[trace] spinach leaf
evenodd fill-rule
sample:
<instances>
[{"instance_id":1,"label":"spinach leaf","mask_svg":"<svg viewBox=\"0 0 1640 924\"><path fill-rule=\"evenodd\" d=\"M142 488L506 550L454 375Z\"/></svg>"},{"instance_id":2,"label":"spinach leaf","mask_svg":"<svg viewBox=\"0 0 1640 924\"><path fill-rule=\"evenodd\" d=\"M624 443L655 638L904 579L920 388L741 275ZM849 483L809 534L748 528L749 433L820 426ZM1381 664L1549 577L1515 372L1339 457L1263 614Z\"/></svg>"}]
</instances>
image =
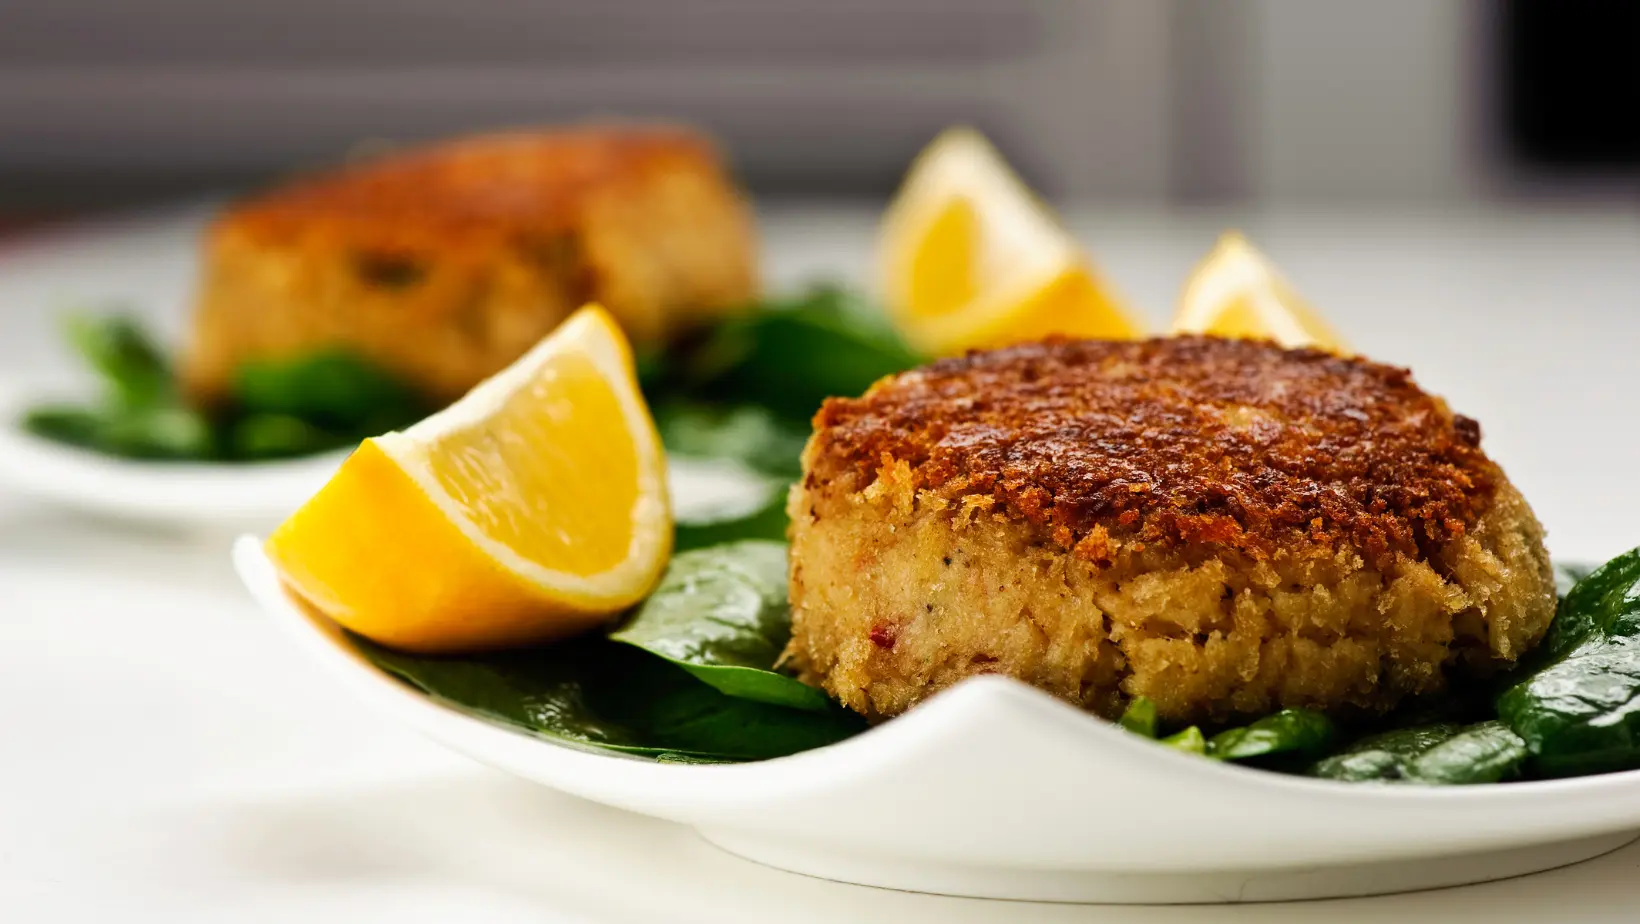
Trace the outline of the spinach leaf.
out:
<instances>
[{"instance_id":1,"label":"spinach leaf","mask_svg":"<svg viewBox=\"0 0 1640 924\"><path fill-rule=\"evenodd\" d=\"M374 664L448 706L555 741L586 749L604 750L674 762L740 761L779 757L841 741L865 729L863 720L839 710L822 713L791 709L727 696L665 661L597 636L527 649L458 658L423 657L392 651L355 636L351 643Z\"/></svg>"},{"instance_id":2,"label":"spinach leaf","mask_svg":"<svg viewBox=\"0 0 1640 924\"><path fill-rule=\"evenodd\" d=\"M1583 649L1532 676L1504 693L1499 702L1499 716L1528 743L1536 773L1546 776L1575 776L1640 767L1640 650L1632 638L1615 640Z\"/></svg>"},{"instance_id":3,"label":"spinach leaf","mask_svg":"<svg viewBox=\"0 0 1640 924\"><path fill-rule=\"evenodd\" d=\"M721 692L734 697L802 709L825 711L835 708L825 693L773 669L790 636L786 547L779 542L745 541L684 552L673 557L658 587L610 637L614 641L632 645L672 662Z\"/></svg>"},{"instance_id":4,"label":"spinach leaf","mask_svg":"<svg viewBox=\"0 0 1640 924\"><path fill-rule=\"evenodd\" d=\"M1559 659L1598 636L1631 635L1640 627L1640 560L1640 548L1616 557L1576 582L1568 592L1538 651L1547 658Z\"/></svg>"},{"instance_id":5,"label":"spinach leaf","mask_svg":"<svg viewBox=\"0 0 1640 924\"><path fill-rule=\"evenodd\" d=\"M1259 719L1248 725L1227 730L1214 735L1208 742L1207 755L1222 760L1244 760L1287 754L1315 756L1325 752L1336 740L1336 731L1331 720L1321 713L1302 709L1287 709Z\"/></svg>"},{"instance_id":6,"label":"spinach leaf","mask_svg":"<svg viewBox=\"0 0 1640 924\"><path fill-rule=\"evenodd\" d=\"M1498 782L1519 777L1528 757L1525 741L1499 721L1489 721L1470 726L1450 738L1431 747L1411 760L1403 769L1403 777L1412 782L1442 785L1454 785Z\"/></svg>"},{"instance_id":7,"label":"spinach leaf","mask_svg":"<svg viewBox=\"0 0 1640 924\"><path fill-rule=\"evenodd\" d=\"M127 410L146 409L173 401L176 393L170 366L163 353L133 317L121 314L102 315L71 314L64 317L62 327L65 338L87 364L103 380L109 404Z\"/></svg>"},{"instance_id":8,"label":"spinach leaf","mask_svg":"<svg viewBox=\"0 0 1640 924\"><path fill-rule=\"evenodd\" d=\"M673 371L687 392L733 403L746 402L764 406L793 421L807 421L827 397L858 395L879 378L917 366L924 359L908 349L885 322L880 312L839 288L819 287L792 300L765 303L760 310L729 319L708 333L688 354L675 360Z\"/></svg>"},{"instance_id":9,"label":"spinach leaf","mask_svg":"<svg viewBox=\"0 0 1640 924\"><path fill-rule=\"evenodd\" d=\"M1456 735L1462 727L1449 722L1390 730L1361 739L1339 753L1323 759L1310 768L1310 775L1342 781L1355 782L1396 780L1402 778L1405 763Z\"/></svg>"},{"instance_id":10,"label":"spinach leaf","mask_svg":"<svg viewBox=\"0 0 1640 924\"><path fill-rule=\"evenodd\" d=\"M1143 696L1133 698L1117 721L1118 725L1128 731L1152 739L1157 738L1159 726L1158 711L1155 702Z\"/></svg>"},{"instance_id":11,"label":"spinach leaf","mask_svg":"<svg viewBox=\"0 0 1640 924\"><path fill-rule=\"evenodd\" d=\"M1191 726L1181 731L1161 739L1159 743L1186 753L1204 756L1208 754L1209 742L1198 726Z\"/></svg>"},{"instance_id":12,"label":"spinach leaf","mask_svg":"<svg viewBox=\"0 0 1640 924\"><path fill-rule=\"evenodd\" d=\"M784 489L772 490L760 507L747 513L721 518L700 518L676 521L674 525L674 554L740 540L759 539L784 541L790 521L786 509L788 491Z\"/></svg>"},{"instance_id":13,"label":"spinach leaf","mask_svg":"<svg viewBox=\"0 0 1640 924\"><path fill-rule=\"evenodd\" d=\"M209 459L215 455L216 443L210 421L201 412L179 404L111 411L105 415L98 442L105 451L133 458L183 460Z\"/></svg>"},{"instance_id":14,"label":"spinach leaf","mask_svg":"<svg viewBox=\"0 0 1640 924\"><path fill-rule=\"evenodd\" d=\"M1549 776L1579 775L1640 767L1640 553L1639 549L1618 556L1577 583L1567 594L1528 674L1498 698L1499 717L1526 742L1535 774Z\"/></svg>"},{"instance_id":15,"label":"spinach leaf","mask_svg":"<svg viewBox=\"0 0 1640 924\"><path fill-rule=\"evenodd\" d=\"M225 451L230 457L238 459L269 459L302 456L355 444L360 440L326 431L298 417L277 413L251 413L225 423Z\"/></svg>"},{"instance_id":16,"label":"spinach leaf","mask_svg":"<svg viewBox=\"0 0 1640 924\"><path fill-rule=\"evenodd\" d=\"M48 439L127 457L147 459L193 459L213 457L217 444L209 421L202 413L185 405L174 383L167 359L133 317L122 315L97 316L77 314L63 318L64 337L103 383L102 400L90 407L47 406L30 409L22 418L23 428Z\"/></svg>"},{"instance_id":17,"label":"spinach leaf","mask_svg":"<svg viewBox=\"0 0 1640 924\"><path fill-rule=\"evenodd\" d=\"M858 395L879 378L917 365L922 359L907 349L876 308L841 289L819 286L793 298L763 301L664 354L649 353L638 360L640 381L667 450L682 455L733 458L769 474L795 479L801 472L800 455L811 430L810 420L827 397Z\"/></svg>"},{"instance_id":18,"label":"spinach leaf","mask_svg":"<svg viewBox=\"0 0 1640 924\"><path fill-rule=\"evenodd\" d=\"M235 379L235 404L208 412L188 404L174 380L170 363L137 321L125 315L73 315L64 320L65 337L104 383L102 400L85 408L48 405L27 411L20 424L35 435L91 450L145 460L265 460L304 455L355 445L359 440L413 423L431 410L416 393L371 363L340 350L325 350L293 358L245 364Z\"/></svg>"},{"instance_id":19,"label":"spinach leaf","mask_svg":"<svg viewBox=\"0 0 1640 924\"><path fill-rule=\"evenodd\" d=\"M322 429L371 436L414 423L431 410L422 398L382 368L344 349L326 349L282 359L250 361L240 366L235 374L234 393L240 411L248 415L275 414L299 419Z\"/></svg>"},{"instance_id":20,"label":"spinach leaf","mask_svg":"<svg viewBox=\"0 0 1640 924\"><path fill-rule=\"evenodd\" d=\"M169 460L209 459L215 455L216 445L210 421L197 411L178 405L161 404L138 408L45 406L29 409L20 422L27 431L54 441L134 459Z\"/></svg>"},{"instance_id":21,"label":"spinach leaf","mask_svg":"<svg viewBox=\"0 0 1640 924\"><path fill-rule=\"evenodd\" d=\"M1528 757L1525 742L1500 722L1488 721L1465 727L1449 722L1387 731L1363 739L1341 752L1316 763L1308 771L1313 776L1349 782L1400 782L1429 785L1460 785L1498 782L1519 777Z\"/></svg>"},{"instance_id":22,"label":"spinach leaf","mask_svg":"<svg viewBox=\"0 0 1640 924\"><path fill-rule=\"evenodd\" d=\"M1289 709L1264 717L1248 725L1225 730L1209 739L1198 726L1192 726L1165 737L1160 737L1158 712L1155 702L1145 697L1135 697L1116 722L1120 727L1178 750L1222 760L1249 760L1284 755L1315 756L1325 751L1337 737L1334 726L1326 716L1309 710Z\"/></svg>"},{"instance_id":23,"label":"spinach leaf","mask_svg":"<svg viewBox=\"0 0 1640 924\"><path fill-rule=\"evenodd\" d=\"M655 405L653 415L662 440L669 452L687 456L734 459L762 472L794 479L801 474L801 455L810 430L806 423L796 423L777 417L772 411L757 405L712 406L690 401L672 400Z\"/></svg>"},{"instance_id":24,"label":"spinach leaf","mask_svg":"<svg viewBox=\"0 0 1640 924\"><path fill-rule=\"evenodd\" d=\"M64 336L105 384L101 400L86 407L44 406L26 411L20 424L32 433L58 442L129 458L177 460L255 460L303 455L356 444L360 439L411 424L431 409L412 391L375 366L342 350L325 350L284 360L251 362L237 372L235 405L206 411L189 405L176 383L167 357L134 319L123 315L96 316L72 315L64 319Z\"/></svg>"},{"instance_id":25,"label":"spinach leaf","mask_svg":"<svg viewBox=\"0 0 1640 924\"><path fill-rule=\"evenodd\" d=\"M23 427L30 432L53 441L85 448L99 448L103 438L103 432L107 422L107 415L84 407L64 405L42 405L27 410L21 421Z\"/></svg>"}]
</instances>

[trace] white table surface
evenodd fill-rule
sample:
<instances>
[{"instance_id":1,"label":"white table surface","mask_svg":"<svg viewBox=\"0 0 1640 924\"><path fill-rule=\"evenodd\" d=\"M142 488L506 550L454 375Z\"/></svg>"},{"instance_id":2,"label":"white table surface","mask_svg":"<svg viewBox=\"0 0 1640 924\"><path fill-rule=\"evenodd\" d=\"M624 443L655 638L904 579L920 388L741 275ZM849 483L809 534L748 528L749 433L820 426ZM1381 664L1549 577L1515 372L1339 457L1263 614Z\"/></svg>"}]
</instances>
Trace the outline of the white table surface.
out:
<instances>
[{"instance_id":1,"label":"white table surface","mask_svg":"<svg viewBox=\"0 0 1640 924\"><path fill-rule=\"evenodd\" d=\"M504 777L374 720L258 618L229 571L225 536L167 533L76 517L0 492L0 921L512 922L517 921L841 921L1384 922L1426 918L1460 922L1633 921L1640 905L1640 845L1568 870L1491 885L1416 895L1332 903L1230 908L1102 908L986 902L894 893L804 879L725 856L677 826L621 813ZM1366 354L1413 366L1422 382L1483 423L1487 449L1504 464L1548 525L1557 555L1599 558L1640 543L1640 430L1635 413L1640 376L1640 221L1633 210L1581 209L1395 213L1077 213L1073 222L1109 273L1159 323L1184 273L1227 222L1243 225ZM69 370L48 323L58 306L110 299L133 302L178 331L192 272L191 239L203 212L192 208L0 243L0 380L63 381ZM870 210L785 208L769 212L768 274L777 284L822 275L863 276L872 236Z\"/></svg>"}]
</instances>

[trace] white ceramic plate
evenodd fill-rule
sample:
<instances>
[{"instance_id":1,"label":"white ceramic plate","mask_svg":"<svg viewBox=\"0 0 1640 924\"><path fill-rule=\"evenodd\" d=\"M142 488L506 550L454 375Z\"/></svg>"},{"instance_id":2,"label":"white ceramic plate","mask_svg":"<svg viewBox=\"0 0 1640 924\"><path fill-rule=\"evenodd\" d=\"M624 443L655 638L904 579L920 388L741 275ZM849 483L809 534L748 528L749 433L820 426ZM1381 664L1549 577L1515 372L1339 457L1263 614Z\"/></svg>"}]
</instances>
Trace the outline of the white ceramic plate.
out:
<instances>
[{"instance_id":1,"label":"white ceramic plate","mask_svg":"<svg viewBox=\"0 0 1640 924\"><path fill-rule=\"evenodd\" d=\"M280 521L322 486L345 457L345 452L287 461L228 464L127 460L61 444L26 432L17 423L28 402L16 397L0 398L0 483L45 501L116 519L192 527L213 526L238 529L266 528Z\"/></svg>"},{"instance_id":2,"label":"white ceramic plate","mask_svg":"<svg viewBox=\"0 0 1640 924\"><path fill-rule=\"evenodd\" d=\"M1175 753L1121 731L1022 684L996 677L970 679L904 716L839 744L777 760L719 767L664 764L567 748L447 709L376 669L350 647L336 626L289 599L255 537L244 537L233 549L238 573L259 604L310 653L383 714L482 762L594 801L691 825L712 843L755 861L824 878L917 891L1000 898L1113 902L1231 902L1378 894L1497 879L1569 864L1618 848L1640 831L1640 772L1561 781L1439 789L1338 784L1274 774Z\"/></svg>"}]
</instances>

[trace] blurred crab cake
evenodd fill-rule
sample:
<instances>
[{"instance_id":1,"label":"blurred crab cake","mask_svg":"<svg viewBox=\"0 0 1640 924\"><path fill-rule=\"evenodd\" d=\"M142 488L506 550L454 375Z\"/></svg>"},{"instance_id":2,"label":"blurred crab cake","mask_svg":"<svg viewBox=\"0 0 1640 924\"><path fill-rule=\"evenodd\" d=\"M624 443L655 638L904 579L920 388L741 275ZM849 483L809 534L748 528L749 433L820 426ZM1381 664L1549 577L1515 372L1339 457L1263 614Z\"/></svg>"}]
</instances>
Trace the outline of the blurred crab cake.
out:
<instances>
[{"instance_id":1,"label":"blurred crab cake","mask_svg":"<svg viewBox=\"0 0 1640 924\"><path fill-rule=\"evenodd\" d=\"M970 354L882 380L861 397L830 399L819 412L804 457L805 476L790 494L793 634L785 661L853 709L875 720L893 716L965 677L985 673L1010 675L1093 712L1114 717L1132 697L1148 696L1175 722L1232 721L1291 706L1349 715L1386 711L1408 696L1438 690L1455 671L1483 674L1510 664L1538 642L1554 613L1554 585L1541 527L1519 493L1480 448L1480 426L1419 389L1406 370L1311 350L1285 350L1269 343L1188 336L1127 342L1054 341Z\"/></svg>"},{"instance_id":2,"label":"blurred crab cake","mask_svg":"<svg viewBox=\"0 0 1640 924\"><path fill-rule=\"evenodd\" d=\"M710 319L745 305L756 293L756 253L751 211L707 138L682 128L609 125L477 136L411 149L308 177L229 207L206 233L203 280L184 372L191 393L207 402L227 397L237 369L246 361L285 358L329 347L348 349L376 362L435 400L451 400L514 360L588 301L604 304L638 346L655 346Z\"/></svg>"}]
</instances>

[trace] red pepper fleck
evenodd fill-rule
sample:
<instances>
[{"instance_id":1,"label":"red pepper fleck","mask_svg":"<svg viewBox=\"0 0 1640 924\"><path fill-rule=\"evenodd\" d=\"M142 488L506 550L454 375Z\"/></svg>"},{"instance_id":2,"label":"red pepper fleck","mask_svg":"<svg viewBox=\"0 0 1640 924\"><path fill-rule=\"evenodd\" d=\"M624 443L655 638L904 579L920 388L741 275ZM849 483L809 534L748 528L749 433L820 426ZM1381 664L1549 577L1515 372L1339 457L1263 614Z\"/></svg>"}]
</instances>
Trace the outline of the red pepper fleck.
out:
<instances>
[{"instance_id":1,"label":"red pepper fleck","mask_svg":"<svg viewBox=\"0 0 1640 924\"><path fill-rule=\"evenodd\" d=\"M871 641L878 647L885 650L893 650L897 639L897 627L891 623L877 623L871 629L869 635Z\"/></svg>"}]
</instances>

